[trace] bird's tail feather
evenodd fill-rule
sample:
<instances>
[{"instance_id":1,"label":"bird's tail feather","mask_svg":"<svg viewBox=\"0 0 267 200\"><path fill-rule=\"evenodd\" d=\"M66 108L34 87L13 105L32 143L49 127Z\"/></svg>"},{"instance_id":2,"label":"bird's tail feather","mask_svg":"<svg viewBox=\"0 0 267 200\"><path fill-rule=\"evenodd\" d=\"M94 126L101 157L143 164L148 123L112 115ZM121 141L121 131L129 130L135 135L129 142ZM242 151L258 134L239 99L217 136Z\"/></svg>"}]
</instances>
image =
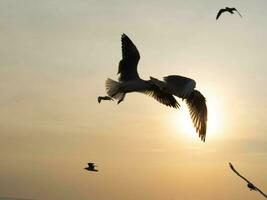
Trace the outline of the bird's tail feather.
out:
<instances>
[{"instance_id":1,"label":"bird's tail feather","mask_svg":"<svg viewBox=\"0 0 267 200\"><path fill-rule=\"evenodd\" d=\"M106 84L106 89L108 96L109 96L118 100L120 100L124 97L124 93L123 93L119 91L120 85L120 83L109 78L106 81L105 86Z\"/></svg>"}]
</instances>

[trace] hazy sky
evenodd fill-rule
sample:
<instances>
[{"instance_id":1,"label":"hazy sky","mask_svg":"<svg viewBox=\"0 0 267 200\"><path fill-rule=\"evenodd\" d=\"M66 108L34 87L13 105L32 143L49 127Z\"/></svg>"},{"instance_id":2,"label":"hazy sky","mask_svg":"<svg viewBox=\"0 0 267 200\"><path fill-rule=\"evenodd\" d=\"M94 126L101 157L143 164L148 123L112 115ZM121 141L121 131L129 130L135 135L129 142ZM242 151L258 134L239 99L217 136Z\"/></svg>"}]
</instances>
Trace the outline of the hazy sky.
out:
<instances>
[{"instance_id":1,"label":"hazy sky","mask_svg":"<svg viewBox=\"0 0 267 200\"><path fill-rule=\"evenodd\" d=\"M131 1L108 0L104 1L76 0L0 0L0 176L0 196L48 200L108 200L194 200L240 200L263 199L260 195L247 189L245 185L227 166L230 160L240 172L245 175L264 191L267 191L267 114L267 76L267 20L266 0L244 0L234 1L212 0L171 0L157 1L153 0ZM206 96L209 113L208 129L206 143L202 143L193 130L186 105L180 100L182 106L180 110L171 109L142 94L129 94L119 106L114 102L97 103L96 96L105 94L104 82L108 77L116 79L117 68L121 55L120 36L124 32L136 43L141 55L138 70L141 77L147 79L151 76L159 78L172 74L184 75L196 80L198 89ZM215 18L218 10L226 6L236 6L243 16L224 14L217 22ZM99 173L88 173L83 169L88 161L94 161L99 167Z\"/></svg>"}]
</instances>

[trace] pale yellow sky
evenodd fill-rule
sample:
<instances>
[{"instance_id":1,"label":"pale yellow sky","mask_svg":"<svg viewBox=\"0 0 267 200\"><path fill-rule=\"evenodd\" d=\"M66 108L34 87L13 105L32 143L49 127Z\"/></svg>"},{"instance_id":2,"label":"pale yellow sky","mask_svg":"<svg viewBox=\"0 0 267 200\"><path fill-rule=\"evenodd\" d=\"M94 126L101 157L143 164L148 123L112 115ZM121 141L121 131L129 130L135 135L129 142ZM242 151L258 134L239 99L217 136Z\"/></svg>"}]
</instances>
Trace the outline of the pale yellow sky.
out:
<instances>
[{"instance_id":1,"label":"pale yellow sky","mask_svg":"<svg viewBox=\"0 0 267 200\"><path fill-rule=\"evenodd\" d=\"M177 199L190 200L196 199L201 200L236 200L263 199L260 195L247 189L245 185L227 166L230 160L241 173L245 175L264 191L267 191L267 142L266 138L267 128L267 93L266 86L267 62L266 58L267 46L267 13L265 0L257 0L221 1L217 0L157 1L148 0L138 1L80 1L0 0L0 98L0 197L12 197L56 200L60 199L123 200L173 200ZM206 143L202 143L196 134L192 133L192 126L186 105L180 101L183 107L179 110L165 107L151 98L141 94L129 94L119 106L114 102L97 103L96 96L105 94L104 82L108 77L116 79L117 66L121 57L120 36L124 32L136 43L141 55L138 70L141 77L147 79L151 76L160 78L172 74L187 76L196 80L198 89L206 96L209 113L208 129ZM214 19L219 8L234 5L243 15L242 19L237 15L224 15L218 21ZM99 167L99 172L94 174L82 170L88 161L94 161Z\"/></svg>"}]
</instances>

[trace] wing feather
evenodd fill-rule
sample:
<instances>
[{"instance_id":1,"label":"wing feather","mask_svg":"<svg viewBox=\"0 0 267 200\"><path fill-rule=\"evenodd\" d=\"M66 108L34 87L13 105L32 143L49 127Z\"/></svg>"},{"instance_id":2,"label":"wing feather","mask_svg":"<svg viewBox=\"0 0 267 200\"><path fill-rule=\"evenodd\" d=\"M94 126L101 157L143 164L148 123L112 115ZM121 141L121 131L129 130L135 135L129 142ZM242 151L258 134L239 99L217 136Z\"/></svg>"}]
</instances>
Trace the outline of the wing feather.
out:
<instances>
[{"instance_id":1,"label":"wing feather","mask_svg":"<svg viewBox=\"0 0 267 200\"><path fill-rule=\"evenodd\" d=\"M205 97L199 92L200 91L194 90L186 100L186 103L189 109L190 115L197 132L198 133L201 140L205 142L206 133L207 125L207 110L206 101Z\"/></svg>"},{"instance_id":2,"label":"wing feather","mask_svg":"<svg viewBox=\"0 0 267 200\"><path fill-rule=\"evenodd\" d=\"M122 81L128 81L132 80L139 79L139 76L137 71L137 67L140 57L138 50L134 44L126 34L122 34L121 38L122 50L122 59L119 63L118 72L118 74L120 74L119 80Z\"/></svg>"},{"instance_id":3,"label":"wing feather","mask_svg":"<svg viewBox=\"0 0 267 200\"><path fill-rule=\"evenodd\" d=\"M180 106L180 105L174 97L174 96L164 92L160 90L157 86L153 85L151 89L141 92L147 95L152 97L159 102L167 106L174 108L179 108Z\"/></svg>"},{"instance_id":4,"label":"wing feather","mask_svg":"<svg viewBox=\"0 0 267 200\"><path fill-rule=\"evenodd\" d=\"M250 181L248 180L237 171L231 163L229 163L229 165L232 170L233 171L240 177L248 183L250 183Z\"/></svg>"}]
</instances>

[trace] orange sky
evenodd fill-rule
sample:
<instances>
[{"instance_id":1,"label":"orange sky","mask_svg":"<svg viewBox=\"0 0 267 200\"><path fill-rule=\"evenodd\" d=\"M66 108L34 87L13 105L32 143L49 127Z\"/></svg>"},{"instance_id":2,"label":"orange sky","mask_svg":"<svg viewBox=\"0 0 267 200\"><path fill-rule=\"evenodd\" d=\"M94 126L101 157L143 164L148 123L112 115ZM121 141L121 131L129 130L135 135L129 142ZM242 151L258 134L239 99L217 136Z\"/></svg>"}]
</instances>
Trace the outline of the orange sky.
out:
<instances>
[{"instance_id":1,"label":"orange sky","mask_svg":"<svg viewBox=\"0 0 267 200\"><path fill-rule=\"evenodd\" d=\"M19 0L10 1L0 0L0 88L2 92L0 100L0 197L11 197L56 200L60 199L123 200L173 200L177 199L194 200L236 200L263 199L260 195L247 189L241 179L231 172L227 162L232 162L236 168L264 191L267 191L267 141L265 136L267 131L267 94L266 85L267 63L266 59L267 43L266 1L262 0L248 1L244 0L234 1L205 0L171 1L62 1ZM121 33L126 33L136 45L141 55L138 70L141 77L147 79L151 76L159 78L172 74L187 76L197 81L197 88L206 96L209 113L208 129L206 143L202 143L193 130L186 105L179 100L182 106L180 110L171 109L142 94L129 94L120 105L110 102L97 103L97 96L105 94L104 82L108 77L116 79L117 68L121 55L120 37ZM243 16L225 14L219 21L215 20L217 9L227 6L236 6ZM99 167L99 172L94 174L82 170L88 161L94 161Z\"/></svg>"}]
</instances>

